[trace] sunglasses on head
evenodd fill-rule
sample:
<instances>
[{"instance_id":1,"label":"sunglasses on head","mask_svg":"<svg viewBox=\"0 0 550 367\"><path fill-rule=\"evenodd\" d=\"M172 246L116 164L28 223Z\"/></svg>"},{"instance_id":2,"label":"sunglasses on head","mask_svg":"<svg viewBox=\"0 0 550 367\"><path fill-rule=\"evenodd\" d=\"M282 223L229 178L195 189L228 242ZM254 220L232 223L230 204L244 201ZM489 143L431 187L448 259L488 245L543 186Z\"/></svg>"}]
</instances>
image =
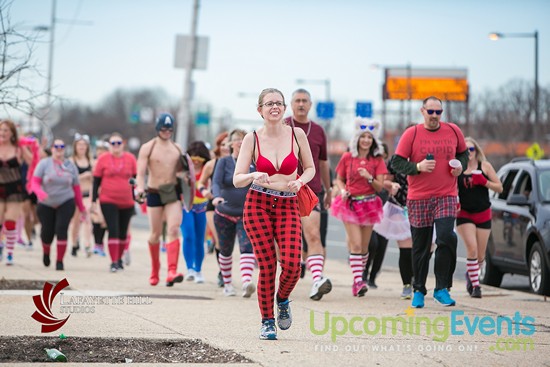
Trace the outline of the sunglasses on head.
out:
<instances>
[{"instance_id":1,"label":"sunglasses on head","mask_svg":"<svg viewBox=\"0 0 550 367\"><path fill-rule=\"evenodd\" d=\"M122 145L123 142L121 141L112 141L109 143L113 146L118 146Z\"/></svg>"},{"instance_id":2,"label":"sunglasses on head","mask_svg":"<svg viewBox=\"0 0 550 367\"><path fill-rule=\"evenodd\" d=\"M468 147L468 150L471 152L473 152L477 149L474 147Z\"/></svg>"},{"instance_id":3,"label":"sunglasses on head","mask_svg":"<svg viewBox=\"0 0 550 367\"><path fill-rule=\"evenodd\" d=\"M54 144L53 147L57 149L64 149L65 147L65 145L63 144Z\"/></svg>"},{"instance_id":4,"label":"sunglasses on head","mask_svg":"<svg viewBox=\"0 0 550 367\"><path fill-rule=\"evenodd\" d=\"M428 115L432 115L434 113L437 115L441 115L443 111L443 110L426 109L426 111Z\"/></svg>"}]
</instances>

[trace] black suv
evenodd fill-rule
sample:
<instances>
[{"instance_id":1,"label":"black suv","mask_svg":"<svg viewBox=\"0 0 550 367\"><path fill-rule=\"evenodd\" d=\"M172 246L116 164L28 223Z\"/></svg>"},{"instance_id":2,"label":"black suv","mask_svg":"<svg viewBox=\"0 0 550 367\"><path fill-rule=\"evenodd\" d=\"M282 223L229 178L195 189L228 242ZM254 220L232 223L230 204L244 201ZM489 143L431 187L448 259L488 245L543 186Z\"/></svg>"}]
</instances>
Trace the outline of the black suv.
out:
<instances>
[{"instance_id":1,"label":"black suv","mask_svg":"<svg viewBox=\"0 0 550 367\"><path fill-rule=\"evenodd\" d=\"M481 273L481 282L493 286L500 286L504 273L528 275L532 291L539 294L550 295L550 160L541 160L535 161L524 158L517 158L502 167L497 174L503 184L503 193L490 192L492 207L492 229L487 248L485 266Z\"/></svg>"}]
</instances>

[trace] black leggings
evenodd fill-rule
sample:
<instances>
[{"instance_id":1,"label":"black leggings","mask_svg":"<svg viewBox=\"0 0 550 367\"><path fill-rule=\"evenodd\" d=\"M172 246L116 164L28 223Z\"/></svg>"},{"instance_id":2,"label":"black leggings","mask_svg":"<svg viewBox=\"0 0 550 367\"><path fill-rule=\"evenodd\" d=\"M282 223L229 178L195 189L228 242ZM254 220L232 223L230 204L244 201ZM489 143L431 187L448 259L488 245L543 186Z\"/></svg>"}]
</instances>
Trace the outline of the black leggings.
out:
<instances>
[{"instance_id":1,"label":"black leggings","mask_svg":"<svg viewBox=\"0 0 550 367\"><path fill-rule=\"evenodd\" d=\"M68 228L75 211L75 203L74 199L70 199L58 207L54 208L40 203L37 206L37 215L41 224L41 232L40 234L42 242L46 244L52 244L55 235L59 241L67 240L68 236Z\"/></svg>"},{"instance_id":2,"label":"black leggings","mask_svg":"<svg viewBox=\"0 0 550 367\"><path fill-rule=\"evenodd\" d=\"M126 239L130 220L134 213L134 207L126 208L119 208L114 204L107 204L101 203L100 205L105 221L107 225L107 229L109 233L108 238L111 239Z\"/></svg>"}]
</instances>

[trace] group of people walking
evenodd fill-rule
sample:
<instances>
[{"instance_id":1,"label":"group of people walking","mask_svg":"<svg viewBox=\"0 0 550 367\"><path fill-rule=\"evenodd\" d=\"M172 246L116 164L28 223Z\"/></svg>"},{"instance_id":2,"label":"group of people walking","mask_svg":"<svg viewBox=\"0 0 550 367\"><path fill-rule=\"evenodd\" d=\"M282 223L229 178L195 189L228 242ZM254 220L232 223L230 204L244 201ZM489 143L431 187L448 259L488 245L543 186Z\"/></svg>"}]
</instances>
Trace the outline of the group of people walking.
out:
<instances>
[{"instance_id":1,"label":"group of people walking","mask_svg":"<svg viewBox=\"0 0 550 367\"><path fill-rule=\"evenodd\" d=\"M323 215L327 210L344 224L349 253L351 294L355 297L363 297L373 283L384 255L385 244L377 246L378 267L368 281L364 277L369 261L369 245L372 238L381 243L390 239L397 240L400 250L399 266L403 284L402 299L412 299L412 307L424 308L429 261L434 252L436 282L433 295L436 302L448 307L455 304L449 293L456 264L457 241L455 224L467 247L467 287L471 297L480 298L479 274L490 230L490 204L487 190L502 191L502 186L478 143L472 138L465 138L457 125L441 121L442 103L436 96L427 98L420 109L425 122L406 128L390 160L386 145L379 140L380 122L357 117L348 151L342 155L332 173L328 156L327 137L323 128L308 118L312 102L308 90L298 89L291 96L292 115L284 118L287 106L283 92L269 87L259 94L257 110L265 124L252 132L236 129L219 136L216 143L217 153L212 155L203 141L191 142L186 151L173 141L175 122L170 114L161 114L156 121L156 136L141 146L137 158L125 151L123 136L114 132L108 139L109 150L93 161L90 156L89 137L79 135L74 138L72 159L65 159L65 141L55 138L51 147L51 156L43 159L32 169L29 192L37 196L44 266L50 266L50 246L56 238L56 270L63 270L69 226L72 220L72 255L79 251L81 227L94 228L95 252L101 254L103 232L108 231L108 251L111 261L110 272L123 270L123 255L129 252L129 224L134 211L134 201L146 203L150 227L148 245L151 262L150 284L155 287L160 281L161 236L166 235L167 271L165 280L167 287L187 280L202 284L205 234L209 223L213 233L223 295L230 297L237 294L232 274L235 239L239 241L240 288L245 299L257 291L261 320L260 339L277 339L277 329L286 330L293 324L289 298L306 267L312 276L310 299L318 301L332 291L332 282L325 272L327 220ZM27 195L21 184L20 165L25 161L32 166L32 144L18 143L17 132L12 122L5 120L0 123L0 220L4 228L8 264L13 262L15 224L21 213L21 206ZM300 217L298 192L306 185L318 196L318 202L309 216ZM178 271L180 245L188 275ZM82 237L87 254L91 253L90 230ZM252 281L256 263L259 269L257 285ZM133 192L127 187L130 180L135 186ZM451 160L458 160L459 164L448 166Z\"/></svg>"}]
</instances>

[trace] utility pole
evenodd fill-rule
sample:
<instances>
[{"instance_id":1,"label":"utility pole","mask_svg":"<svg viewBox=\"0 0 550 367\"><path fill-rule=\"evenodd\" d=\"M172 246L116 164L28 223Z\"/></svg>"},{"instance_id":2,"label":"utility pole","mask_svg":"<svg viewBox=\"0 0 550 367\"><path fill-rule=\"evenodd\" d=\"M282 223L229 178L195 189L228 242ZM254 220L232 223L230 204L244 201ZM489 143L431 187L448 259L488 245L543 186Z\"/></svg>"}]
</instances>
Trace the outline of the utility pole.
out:
<instances>
[{"instance_id":1,"label":"utility pole","mask_svg":"<svg viewBox=\"0 0 550 367\"><path fill-rule=\"evenodd\" d=\"M192 72L195 66L196 42L197 27L199 6L199 0L194 0L192 20L188 53L188 57L185 59L186 63L185 68L185 78L183 96L177 120L177 127L176 142L186 149L188 144L189 135L189 131L191 127L191 111L192 89Z\"/></svg>"}]
</instances>

